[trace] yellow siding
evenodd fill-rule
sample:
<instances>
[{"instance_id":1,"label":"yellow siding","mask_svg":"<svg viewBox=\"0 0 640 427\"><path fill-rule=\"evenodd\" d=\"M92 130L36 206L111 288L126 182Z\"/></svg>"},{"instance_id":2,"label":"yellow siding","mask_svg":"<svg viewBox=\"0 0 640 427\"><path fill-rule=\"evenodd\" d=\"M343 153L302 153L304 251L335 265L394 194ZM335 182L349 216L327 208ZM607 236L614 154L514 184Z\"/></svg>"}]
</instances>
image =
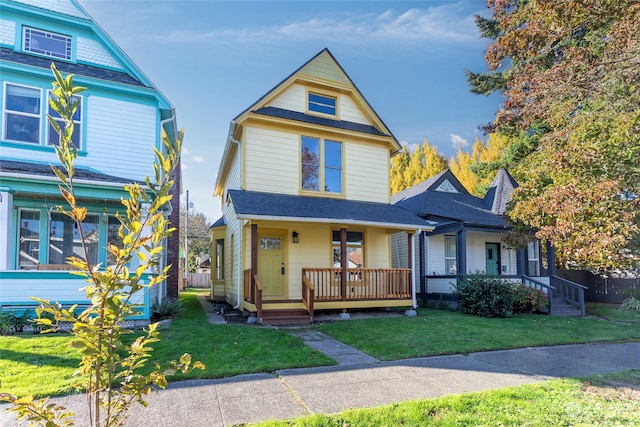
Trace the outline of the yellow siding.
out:
<instances>
[{"instance_id":1,"label":"yellow siding","mask_svg":"<svg viewBox=\"0 0 640 427\"><path fill-rule=\"evenodd\" d=\"M340 119L346 121L369 125L373 124L362 114L362 113L350 97L346 95L341 95L339 98L339 103Z\"/></svg>"},{"instance_id":2,"label":"yellow siding","mask_svg":"<svg viewBox=\"0 0 640 427\"><path fill-rule=\"evenodd\" d=\"M252 127L246 127L245 146L244 152L245 158L245 189L249 191L267 192L294 195L298 195L299 159L299 136L295 134Z\"/></svg>"},{"instance_id":3,"label":"yellow siding","mask_svg":"<svg viewBox=\"0 0 640 427\"><path fill-rule=\"evenodd\" d=\"M389 248L390 236L386 233L384 229L368 229L365 238L365 253L366 259L365 268L391 268L391 262L389 258Z\"/></svg>"},{"instance_id":4,"label":"yellow siding","mask_svg":"<svg viewBox=\"0 0 640 427\"><path fill-rule=\"evenodd\" d=\"M304 113L306 110L306 88L302 85L296 84L291 87L281 94L279 97L269 104L269 106Z\"/></svg>"},{"instance_id":5,"label":"yellow siding","mask_svg":"<svg viewBox=\"0 0 640 427\"><path fill-rule=\"evenodd\" d=\"M347 143L345 147L345 159L346 191L347 199L354 200L384 203L389 203L389 152L387 148L371 144L363 144Z\"/></svg>"}]
</instances>

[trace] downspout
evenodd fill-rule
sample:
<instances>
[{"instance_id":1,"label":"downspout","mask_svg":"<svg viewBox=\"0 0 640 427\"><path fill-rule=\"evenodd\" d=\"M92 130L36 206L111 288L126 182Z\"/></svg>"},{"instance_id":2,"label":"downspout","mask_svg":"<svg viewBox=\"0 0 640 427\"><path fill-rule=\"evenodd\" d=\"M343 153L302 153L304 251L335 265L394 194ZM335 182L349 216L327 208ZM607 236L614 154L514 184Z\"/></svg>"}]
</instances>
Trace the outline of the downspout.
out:
<instances>
[{"instance_id":1,"label":"downspout","mask_svg":"<svg viewBox=\"0 0 640 427\"><path fill-rule=\"evenodd\" d=\"M241 223L239 228L238 237L238 249L237 253L241 256L237 256L237 279L236 284L237 304L232 309L238 309L242 303L241 292L243 276L242 271L242 263L243 233L243 224ZM236 123L232 119L230 127L228 138L231 143L236 144L237 148L238 175L242 178L242 163L240 142L233 138L233 132L235 129Z\"/></svg>"}]
</instances>

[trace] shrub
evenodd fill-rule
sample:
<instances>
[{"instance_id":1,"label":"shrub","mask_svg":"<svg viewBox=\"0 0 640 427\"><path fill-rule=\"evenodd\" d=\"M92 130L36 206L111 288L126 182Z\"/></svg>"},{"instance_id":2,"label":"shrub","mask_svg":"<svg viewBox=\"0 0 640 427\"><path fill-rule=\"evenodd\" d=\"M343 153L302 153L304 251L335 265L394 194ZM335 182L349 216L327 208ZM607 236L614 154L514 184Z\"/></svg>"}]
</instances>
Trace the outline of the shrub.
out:
<instances>
[{"instance_id":1,"label":"shrub","mask_svg":"<svg viewBox=\"0 0 640 427\"><path fill-rule=\"evenodd\" d=\"M513 315L514 301L514 290L511 282L496 277L486 276L477 273L466 276L458 280L453 293L458 297L458 309L464 313L484 317L510 317Z\"/></svg>"},{"instance_id":2,"label":"shrub","mask_svg":"<svg viewBox=\"0 0 640 427\"><path fill-rule=\"evenodd\" d=\"M152 311L154 319L159 319L172 318L177 317L182 308L183 301L177 299L173 300L168 298L164 299L160 304L157 299L157 297L153 303L152 307Z\"/></svg>"},{"instance_id":3,"label":"shrub","mask_svg":"<svg viewBox=\"0 0 640 427\"><path fill-rule=\"evenodd\" d=\"M513 309L514 313L532 313L539 312L540 310L548 305L548 300L547 296L543 291L529 287L523 284L513 286L514 302Z\"/></svg>"},{"instance_id":4,"label":"shrub","mask_svg":"<svg viewBox=\"0 0 640 427\"><path fill-rule=\"evenodd\" d=\"M624 300L621 306L621 308L635 310L639 310L640 312L640 300L632 296Z\"/></svg>"}]
</instances>

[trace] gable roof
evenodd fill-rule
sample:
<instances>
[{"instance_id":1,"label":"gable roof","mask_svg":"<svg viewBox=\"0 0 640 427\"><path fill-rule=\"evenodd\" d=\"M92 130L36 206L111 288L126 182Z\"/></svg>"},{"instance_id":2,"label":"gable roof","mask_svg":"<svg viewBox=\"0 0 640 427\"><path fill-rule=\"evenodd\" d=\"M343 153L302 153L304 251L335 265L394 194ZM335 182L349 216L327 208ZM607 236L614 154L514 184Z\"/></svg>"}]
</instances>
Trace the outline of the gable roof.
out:
<instances>
[{"instance_id":1,"label":"gable roof","mask_svg":"<svg viewBox=\"0 0 640 427\"><path fill-rule=\"evenodd\" d=\"M442 225L446 224L447 220L461 223L468 226L499 228L506 228L506 223L501 214L505 211L495 212L491 210L494 204L502 205L507 196L509 185L517 185L511 176L499 173L494 180L495 185L493 195L488 198L481 199L470 194L462 187L460 183L450 171L446 171L392 196L392 203L402 207L426 219L440 221ZM461 186L463 191L457 193L438 191L436 190L444 180L448 180L454 187Z\"/></svg>"},{"instance_id":2,"label":"gable roof","mask_svg":"<svg viewBox=\"0 0 640 427\"><path fill-rule=\"evenodd\" d=\"M511 195L518 186L517 182L513 178L504 168L501 168L492 182L487 193L484 198L485 204L493 213L503 215L506 211L506 206L511 199Z\"/></svg>"},{"instance_id":3,"label":"gable roof","mask_svg":"<svg viewBox=\"0 0 640 427\"><path fill-rule=\"evenodd\" d=\"M369 114L370 118L376 125L375 127L380 135L390 136L394 144L395 151L399 150L400 146L397 140L360 91L331 53L328 48L325 48L289 75L234 118L233 122L241 122L247 115L255 112L267 106L270 101L285 88L289 87L292 84L299 78L306 76L313 78L318 78L331 81L345 89L353 88L352 92L355 98L358 99ZM288 118L296 120L292 116ZM303 114L305 117L310 115Z\"/></svg>"},{"instance_id":4,"label":"gable roof","mask_svg":"<svg viewBox=\"0 0 640 427\"><path fill-rule=\"evenodd\" d=\"M372 225L391 228L432 230L435 225L400 207L388 204L337 199L267 193L239 190L229 190L228 193L238 218L243 219L287 220L289 221Z\"/></svg>"}]
</instances>

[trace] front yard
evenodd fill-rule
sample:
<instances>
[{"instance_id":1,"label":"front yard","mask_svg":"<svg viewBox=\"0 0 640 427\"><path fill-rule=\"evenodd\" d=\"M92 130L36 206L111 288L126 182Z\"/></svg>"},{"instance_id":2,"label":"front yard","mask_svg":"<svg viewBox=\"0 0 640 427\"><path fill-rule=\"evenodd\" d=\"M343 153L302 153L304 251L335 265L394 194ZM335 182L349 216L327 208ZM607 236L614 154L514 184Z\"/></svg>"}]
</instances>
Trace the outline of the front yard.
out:
<instances>
[{"instance_id":1,"label":"front yard","mask_svg":"<svg viewBox=\"0 0 640 427\"><path fill-rule=\"evenodd\" d=\"M424 356L544 345L640 339L640 317L609 308L608 320L552 317L541 315L520 316L509 319L488 319L469 316L445 310L421 309L417 318L404 317L342 321L312 327L382 360L390 360ZM161 361L176 359L183 353L189 353L207 366L205 371L196 370L171 379L228 377L244 373L271 372L280 369L334 364L332 360L306 346L300 339L289 334L288 330L237 324L213 325L208 323L194 292L185 292L180 296L184 303L184 308L179 318L173 320L167 329L161 332L161 341L155 344L154 360ZM61 333L49 335L26 335L0 336L0 391L20 395L32 394L38 396L67 394L78 390L73 387L78 378L72 376L79 361L79 354L64 345L69 339L68 335Z\"/></svg>"}]
</instances>

